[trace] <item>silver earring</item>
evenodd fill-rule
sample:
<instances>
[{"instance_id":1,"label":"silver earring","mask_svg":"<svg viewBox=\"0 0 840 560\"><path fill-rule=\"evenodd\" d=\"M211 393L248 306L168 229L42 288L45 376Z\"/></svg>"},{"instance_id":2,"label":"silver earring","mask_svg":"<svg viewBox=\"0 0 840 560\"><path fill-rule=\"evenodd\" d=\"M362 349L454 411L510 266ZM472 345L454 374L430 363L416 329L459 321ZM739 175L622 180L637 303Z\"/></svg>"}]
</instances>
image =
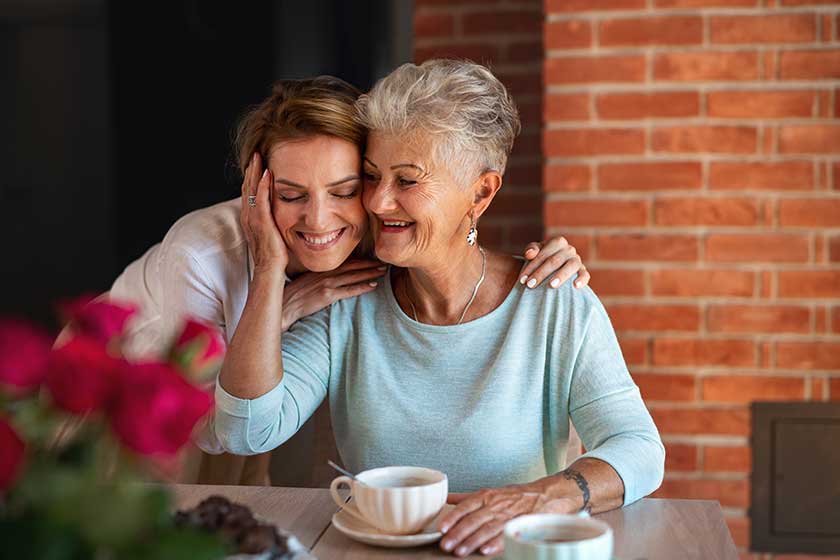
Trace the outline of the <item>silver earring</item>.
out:
<instances>
[{"instance_id":1,"label":"silver earring","mask_svg":"<svg viewBox=\"0 0 840 560\"><path fill-rule=\"evenodd\" d=\"M474 218L471 214L471 222L469 231L466 239L469 246L473 246L476 244L478 232L475 223Z\"/></svg>"}]
</instances>

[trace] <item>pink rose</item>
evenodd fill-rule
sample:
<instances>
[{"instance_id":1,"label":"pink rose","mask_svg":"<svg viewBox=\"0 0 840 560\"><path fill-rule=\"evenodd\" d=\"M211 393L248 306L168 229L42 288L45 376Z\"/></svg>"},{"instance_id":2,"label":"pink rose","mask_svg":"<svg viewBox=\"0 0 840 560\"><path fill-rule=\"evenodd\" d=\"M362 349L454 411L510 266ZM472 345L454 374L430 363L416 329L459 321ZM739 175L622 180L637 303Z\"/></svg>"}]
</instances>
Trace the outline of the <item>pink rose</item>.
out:
<instances>
[{"instance_id":1,"label":"pink rose","mask_svg":"<svg viewBox=\"0 0 840 560\"><path fill-rule=\"evenodd\" d=\"M60 310L70 323L75 332L88 336L105 344L122 335L125 329L128 319L137 312L137 307L132 304L109 301L99 301L93 300L88 296L84 296L60 305Z\"/></svg>"},{"instance_id":2,"label":"pink rose","mask_svg":"<svg viewBox=\"0 0 840 560\"><path fill-rule=\"evenodd\" d=\"M22 469L24 459L25 443L6 420L0 417L0 491L10 488Z\"/></svg>"},{"instance_id":3,"label":"pink rose","mask_svg":"<svg viewBox=\"0 0 840 560\"><path fill-rule=\"evenodd\" d=\"M156 454L173 455L187 442L197 422L211 410L213 403L210 394L193 386L169 365L158 363L145 363L133 365L125 365L119 377L116 396L110 410L112 427L127 447L145 455Z\"/></svg>"},{"instance_id":4,"label":"pink rose","mask_svg":"<svg viewBox=\"0 0 840 560\"><path fill-rule=\"evenodd\" d=\"M196 381L206 381L215 379L206 379L214 376L223 359L225 352L225 343L220 332L216 329L190 318L185 325L179 337L169 352L169 362L189 378Z\"/></svg>"},{"instance_id":5,"label":"pink rose","mask_svg":"<svg viewBox=\"0 0 840 560\"><path fill-rule=\"evenodd\" d=\"M78 335L69 340L65 345L53 351L49 363L46 384L57 406L71 413L83 414L104 408L113 396L118 373L122 362L108 354L103 343L83 335Z\"/></svg>"},{"instance_id":6,"label":"pink rose","mask_svg":"<svg viewBox=\"0 0 840 560\"><path fill-rule=\"evenodd\" d=\"M28 392L35 389L43 382L53 340L46 333L34 326L23 321L9 320L0 320L0 386L5 386L15 394Z\"/></svg>"}]
</instances>

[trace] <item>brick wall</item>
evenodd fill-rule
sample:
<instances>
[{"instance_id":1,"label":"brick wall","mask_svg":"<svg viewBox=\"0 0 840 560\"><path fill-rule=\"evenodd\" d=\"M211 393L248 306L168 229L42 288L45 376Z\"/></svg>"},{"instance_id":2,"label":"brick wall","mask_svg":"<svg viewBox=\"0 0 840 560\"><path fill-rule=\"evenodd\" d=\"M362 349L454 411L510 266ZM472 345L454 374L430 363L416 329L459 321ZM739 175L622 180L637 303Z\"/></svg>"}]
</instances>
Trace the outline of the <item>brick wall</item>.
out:
<instances>
[{"instance_id":1,"label":"brick wall","mask_svg":"<svg viewBox=\"0 0 840 560\"><path fill-rule=\"evenodd\" d=\"M798 0L545 0L544 221L548 233L567 233L593 271L592 285L607 306L633 374L662 433L668 450L667 475L659 496L720 500L734 537L745 558L760 558L749 553L749 402L755 400L840 400L840 94L839 2Z\"/></svg>"},{"instance_id":2,"label":"brick wall","mask_svg":"<svg viewBox=\"0 0 840 560\"><path fill-rule=\"evenodd\" d=\"M542 216L543 196L541 188L541 134L543 45L542 41L543 15L542 0L415 0L414 35L414 54L416 62L438 57L467 58L490 66L514 94L523 122L523 131L510 158L503 188L480 223L479 232L482 244L521 254L526 242L541 239L543 234Z\"/></svg>"}]
</instances>

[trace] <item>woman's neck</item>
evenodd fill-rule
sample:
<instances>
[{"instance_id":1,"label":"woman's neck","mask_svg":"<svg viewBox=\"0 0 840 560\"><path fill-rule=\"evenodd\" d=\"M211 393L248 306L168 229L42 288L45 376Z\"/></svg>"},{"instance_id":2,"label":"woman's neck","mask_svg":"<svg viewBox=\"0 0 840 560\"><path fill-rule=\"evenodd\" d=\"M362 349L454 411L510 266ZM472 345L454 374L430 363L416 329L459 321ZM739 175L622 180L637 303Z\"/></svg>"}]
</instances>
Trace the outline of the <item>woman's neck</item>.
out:
<instances>
[{"instance_id":1,"label":"woman's neck","mask_svg":"<svg viewBox=\"0 0 840 560\"><path fill-rule=\"evenodd\" d=\"M427 323L444 325L457 323L469 302L485 267L484 258L478 246L464 245L463 249L447 253L446 258L430 265L406 269L401 286L404 297L412 314L416 310L417 318Z\"/></svg>"}]
</instances>

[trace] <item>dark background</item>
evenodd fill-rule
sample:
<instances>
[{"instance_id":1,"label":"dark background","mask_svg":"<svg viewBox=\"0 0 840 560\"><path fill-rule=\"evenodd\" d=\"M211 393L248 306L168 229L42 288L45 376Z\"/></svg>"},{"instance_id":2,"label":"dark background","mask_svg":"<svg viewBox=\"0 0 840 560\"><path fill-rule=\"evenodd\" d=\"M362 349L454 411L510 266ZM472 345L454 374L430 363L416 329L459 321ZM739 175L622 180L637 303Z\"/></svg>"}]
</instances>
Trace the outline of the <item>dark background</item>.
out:
<instances>
[{"instance_id":1,"label":"dark background","mask_svg":"<svg viewBox=\"0 0 840 560\"><path fill-rule=\"evenodd\" d=\"M231 132L242 111L266 97L274 80L333 73L363 89L411 56L411 0L334 0L219 2L180 0L129 2L114 0L0 0L0 183L1 315L23 315L50 325L56 299L105 290L124 267L161 238L176 219L188 212L238 195L239 177L231 158Z\"/></svg>"}]
</instances>

